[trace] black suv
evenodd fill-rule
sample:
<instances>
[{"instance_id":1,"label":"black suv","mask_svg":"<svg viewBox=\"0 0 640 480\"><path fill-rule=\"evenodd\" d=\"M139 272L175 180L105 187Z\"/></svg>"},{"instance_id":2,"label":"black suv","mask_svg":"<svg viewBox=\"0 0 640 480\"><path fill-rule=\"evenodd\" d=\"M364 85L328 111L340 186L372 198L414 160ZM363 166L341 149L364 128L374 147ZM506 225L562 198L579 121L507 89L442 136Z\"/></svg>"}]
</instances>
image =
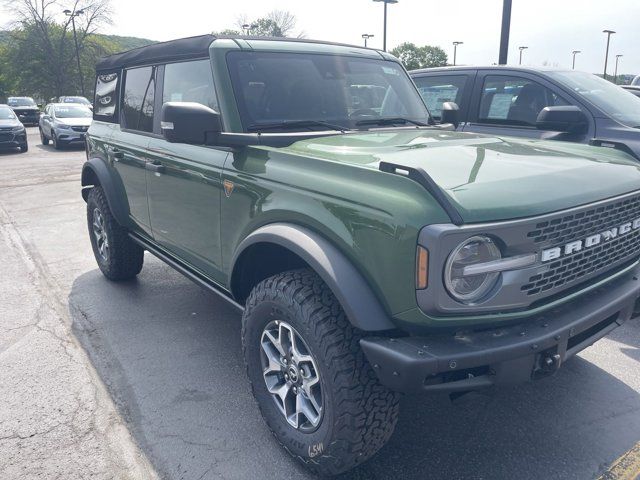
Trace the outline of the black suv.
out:
<instances>
[{"instance_id":1,"label":"black suv","mask_svg":"<svg viewBox=\"0 0 640 480\"><path fill-rule=\"evenodd\" d=\"M443 103L454 102L458 105L457 131L570 141L620 149L640 160L640 98L612 83L590 73L505 66L484 67L450 67L416 70L410 73L434 118L441 121Z\"/></svg>"},{"instance_id":2,"label":"black suv","mask_svg":"<svg viewBox=\"0 0 640 480\"><path fill-rule=\"evenodd\" d=\"M8 97L7 103L9 107L11 107L21 122L25 125L29 124L32 125L37 125L40 117L40 111L35 101L30 97Z\"/></svg>"}]
</instances>

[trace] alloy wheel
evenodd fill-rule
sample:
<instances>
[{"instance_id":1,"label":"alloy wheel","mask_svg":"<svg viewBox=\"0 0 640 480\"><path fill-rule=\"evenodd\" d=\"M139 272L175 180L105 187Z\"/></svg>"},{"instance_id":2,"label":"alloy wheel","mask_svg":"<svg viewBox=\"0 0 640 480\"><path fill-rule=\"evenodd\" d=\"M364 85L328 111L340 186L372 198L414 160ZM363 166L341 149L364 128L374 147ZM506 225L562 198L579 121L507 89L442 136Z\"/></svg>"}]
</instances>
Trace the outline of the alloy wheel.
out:
<instances>
[{"instance_id":1,"label":"alloy wheel","mask_svg":"<svg viewBox=\"0 0 640 480\"><path fill-rule=\"evenodd\" d=\"M92 223L94 237L95 239L98 252L103 261L109 261L109 244L105 227L104 217L99 209L95 208L93 212L93 225Z\"/></svg>"},{"instance_id":2,"label":"alloy wheel","mask_svg":"<svg viewBox=\"0 0 640 480\"><path fill-rule=\"evenodd\" d=\"M314 431L320 424L323 413L323 397L319 371L307 345L297 331L290 325L283 321L272 321L265 327L261 336L261 358L263 370L263 377L268 391L271 395L276 405L291 427L306 433Z\"/></svg>"}]
</instances>

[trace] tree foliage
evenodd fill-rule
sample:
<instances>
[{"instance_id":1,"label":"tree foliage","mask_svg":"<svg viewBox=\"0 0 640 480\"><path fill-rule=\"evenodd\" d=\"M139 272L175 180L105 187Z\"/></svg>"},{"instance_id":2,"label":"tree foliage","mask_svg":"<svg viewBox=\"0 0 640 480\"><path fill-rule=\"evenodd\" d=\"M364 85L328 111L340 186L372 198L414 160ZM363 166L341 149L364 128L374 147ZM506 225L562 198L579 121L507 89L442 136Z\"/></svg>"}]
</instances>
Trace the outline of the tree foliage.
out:
<instances>
[{"instance_id":1,"label":"tree foliage","mask_svg":"<svg viewBox=\"0 0 640 480\"><path fill-rule=\"evenodd\" d=\"M406 42L393 49L390 53L397 57L403 64L407 70L443 66L447 65L448 58L446 53L442 48L427 45L419 47L412 43Z\"/></svg>"},{"instance_id":2,"label":"tree foliage","mask_svg":"<svg viewBox=\"0 0 640 480\"><path fill-rule=\"evenodd\" d=\"M0 46L0 62L3 66L0 76L0 95L27 95L46 100L54 96L69 94L80 94L83 86L86 93L90 92L93 81L95 63L99 57L112 52L118 47L109 37L100 37L95 34L96 29L110 22L109 0L0 0L6 10L12 12L13 18L12 30L6 34ZM77 63L71 16L64 15L63 10L83 13L74 17L83 82L81 86Z\"/></svg>"},{"instance_id":3,"label":"tree foliage","mask_svg":"<svg viewBox=\"0 0 640 480\"><path fill-rule=\"evenodd\" d=\"M295 15L288 11L282 10L273 10L263 17L252 20L246 15L242 15L237 18L236 25L240 31L245 32L252 36L279 37L290 37L295 35L299 38L304 37L303 33L294 34L295 27L297 22ZM223 30L222 34L237 34L239 30ZM248 24L248 28L244 27Z\"/></svg>"}]
</instances>

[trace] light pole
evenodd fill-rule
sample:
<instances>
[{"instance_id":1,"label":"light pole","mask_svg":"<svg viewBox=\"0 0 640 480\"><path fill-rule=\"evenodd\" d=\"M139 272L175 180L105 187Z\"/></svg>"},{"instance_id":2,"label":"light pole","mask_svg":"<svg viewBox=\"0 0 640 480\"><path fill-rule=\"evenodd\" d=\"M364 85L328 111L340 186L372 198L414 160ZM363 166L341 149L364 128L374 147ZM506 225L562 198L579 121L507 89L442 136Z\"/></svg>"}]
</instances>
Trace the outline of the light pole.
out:
<instances>
[{"instance_id":1,"label":"light pole","mask_svg":"<svg viewBox=\"0 0 640 480\"><path fill-rule=\"evenodd\" d=\"M364 46L366 49L368 45L367 43L368 39L372 38L375 36L372 34L362 34L362 38L364 39Z\"/></svg>"},{"instance_id":2,"label":"light pole","mask_svg":"<svg viewBox=\"0 0 640 480\"><path fill-rule=\"evenodd\" d=\"M81 88L82 96L85 96L84 86L80 60L79 53L75 24L75 18L85 12L82 10L72 11L67 9L63 11L64 14L70 17L72 22L73 32L76 54L77 63L80 80L80 84Z\"/></svg>"},{"instance_id":3,"label":"light pole","mask_svg":"<svg viewBox=\"0 0 640 480\"><path fill-rule=\"evenodd\" d=\"M614 57L616 57L616 60L614 74L614 83L618 83L617 73L618 71L618 66L619 58L623 57L623 55L622 54L618 54Z\"/></svg>"},{"instance_id":4,"label":"light pole","mask_svg":"<svg viewBox=\"0 0 640 480\"><path fill-rule=\"evenodd\" d=\"M526 46L520 46L519 48L518 46L519 52L519 65L523 64L522 63L522 58L524 49L525 50L529 48Z\"/></svg>"},{"instance_id":5,"label":"light pole","mask_svg":"<svg viewBox=\"0 0 640 480\"><path fill-rule=\"evenodd\" d=\"M372 0L375 2L383 2L384 4L384 11L383 42L383 51L387 50L386 46L387 44L387 5L390 4L394 4L398 3L398 0Z\"/></svg>"},{"instance_id":6,"label":"light pole","mask_svg":"<svg viewBox=\"0 0 640 480\"><path fill-rule=\"evenodd\" d=\"M579 50L575 50L573 51L572 52L573 59L572 62L572 69L575 69L576 54L578 54L582 52Z\"/></svg>"},{"instance_id":7,"label":"light pole","mask_svg":"<svg viewBox=\"0 0 640 480\"><path fill-rule=\"evenodd\" d=\"M508 49L509 39L511 18L512 0L503 0L503 8L502 17L501 34L499 56L498 65L507 65Z\"/></svg>"},{"instance_id":8,"label":"light pole","mask_svg":"<svg viewBox=\"0 0 640 480\"><path fill-rule=\"evenodd\" d=\"M250 25L251 24L244 24L243 23L242 28L247 36L249 35Z\"/></svg>"},{"instance_id":9,"label":"light pole","mask_svg":"<svg viewBox=\"0 0 640 480\"><path fill-rule=\"evenodd\" d=\"M457 65L456 64L457 52L457 47L458 45L462 45L465 42L459 41L454 41L453 43L454 49L453 62L453 66Z\"/></svg>"},{"instance_id":10,"label":"light pole","mask_svg":"<svg viewBox=\"0 0 640 480\"><path fill-rule=\"evenodd\" d=\"M607 77L607 71L608 55L609 51L610 39L611 35L616 33L615 31L609 30L603 30L603 33L606 33L607 35L606 53L605 57L604 68L604 72L603 76L605 80Z\"/></svg>"}]
</instances>

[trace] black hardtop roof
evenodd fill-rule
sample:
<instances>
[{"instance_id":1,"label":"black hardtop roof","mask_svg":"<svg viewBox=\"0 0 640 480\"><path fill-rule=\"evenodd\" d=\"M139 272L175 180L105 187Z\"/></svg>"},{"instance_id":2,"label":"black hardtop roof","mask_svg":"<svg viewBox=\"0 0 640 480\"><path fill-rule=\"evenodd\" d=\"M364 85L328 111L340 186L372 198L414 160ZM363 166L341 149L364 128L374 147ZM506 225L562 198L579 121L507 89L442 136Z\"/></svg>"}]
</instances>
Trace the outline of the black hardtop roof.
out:
<instances>
[{"instance_id":1,"label":"black hardtop roof","mask_svg":"<svg viewBox=\"0 0 640 480\"><path fill-rule=\"evenodd\" d=\"M101 58L96 65L96 72L112 72L119 69L132 66L150 64L158 62L178 61L184 59L208 56L209 48L212 42L217 39L274 41L322 44L358 48L363 48L354 45L314 40L283 37L271 37L216 35L209 34L155 43Z\"/></svg>"}]
</instances>

